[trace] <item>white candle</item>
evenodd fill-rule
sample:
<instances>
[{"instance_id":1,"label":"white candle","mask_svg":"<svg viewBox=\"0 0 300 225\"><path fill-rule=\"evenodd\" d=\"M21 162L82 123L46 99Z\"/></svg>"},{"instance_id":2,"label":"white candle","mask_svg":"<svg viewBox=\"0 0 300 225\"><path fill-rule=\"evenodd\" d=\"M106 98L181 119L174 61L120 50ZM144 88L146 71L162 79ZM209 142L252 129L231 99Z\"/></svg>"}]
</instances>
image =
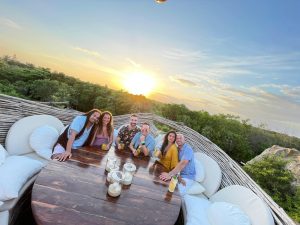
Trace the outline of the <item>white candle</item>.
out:
<instances>
[{"instance_id":1,"label":"white candle","mask_svg":"<svg viewBox=\"0 0 300 225\"><path fill-rule=\"evenodd\" d=\"M121 193L121 187L119 183L115 182L115 183L109 185L108 192L109 195L113 197L116 197L120 195Z\"/></svg>"}]
</instances>

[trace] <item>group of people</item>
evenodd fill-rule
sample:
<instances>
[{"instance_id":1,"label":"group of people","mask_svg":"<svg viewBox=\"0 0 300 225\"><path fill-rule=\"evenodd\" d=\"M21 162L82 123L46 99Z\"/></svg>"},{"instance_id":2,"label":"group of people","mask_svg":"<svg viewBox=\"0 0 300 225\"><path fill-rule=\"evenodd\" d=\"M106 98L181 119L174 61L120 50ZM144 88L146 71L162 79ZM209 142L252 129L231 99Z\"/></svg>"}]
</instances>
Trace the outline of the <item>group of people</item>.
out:
<instances>
[{"instance_id":1,"label":"group of people","mask_svg":"<svg viewBox=\"0 0 300 225\"><path fill-rule=\"evenodd\" d=\"M108 111L102 112L96 108L84 114L75 117L71 124L69 125L59 137L53 149L52 159L56 159L59 161L64 161L72 156L71 150L88 145L102 148L104 150L110 149L113 143L114 137L114 131L112 114ZM194 155L191 146L185 143L185 139L183 134L173 131L169 131L164 137L160 150L160 158L158 162L164 166L168 172L164 172L160 175L160 179L166 181L170 180L175 175L180 174L179 192L184 195L185 192L193 182L196 172L195 173ZM151 156L155 149L155 141L153 137L150 133L150 126L147 122L142 123L141 128L138 127L138 116L134 114L131 114L129 124L124 126L118 131L118 135L115 141L117 151L118 150L123 149L131 151L134 157L142 154L145 156Z\"/></svg>"}]
</instances>

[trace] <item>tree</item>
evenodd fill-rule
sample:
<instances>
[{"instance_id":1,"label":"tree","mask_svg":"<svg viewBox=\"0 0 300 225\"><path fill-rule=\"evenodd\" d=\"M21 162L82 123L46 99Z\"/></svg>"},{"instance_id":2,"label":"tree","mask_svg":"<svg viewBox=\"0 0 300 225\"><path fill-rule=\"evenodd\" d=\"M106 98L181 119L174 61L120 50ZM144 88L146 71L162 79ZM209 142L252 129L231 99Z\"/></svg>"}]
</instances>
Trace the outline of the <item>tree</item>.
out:
<instances>
[{"instance_id":1,"label":"tree","mask_svg":"<svg viewBox=\"0 0 300 225\"><path fill-rule=\"evenodd\" d=\"M295 219L300 223L300 189L293 185L294 175L290 171L286 169L286 165L288 161L279 156L274 155L270 155L263 158L263 159L250 164L245 164L244 169L273 199L276 202L282 207Z\"/></svg>"}]
</instances>

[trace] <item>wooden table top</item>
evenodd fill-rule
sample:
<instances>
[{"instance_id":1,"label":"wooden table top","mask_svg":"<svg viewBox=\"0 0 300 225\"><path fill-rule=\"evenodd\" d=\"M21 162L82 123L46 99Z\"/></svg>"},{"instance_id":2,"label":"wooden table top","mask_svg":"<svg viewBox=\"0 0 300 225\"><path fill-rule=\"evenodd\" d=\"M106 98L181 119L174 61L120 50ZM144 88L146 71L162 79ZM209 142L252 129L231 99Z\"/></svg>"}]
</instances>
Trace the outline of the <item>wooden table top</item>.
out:
<instances>
[{"instance_id":1,"label":"wooden table top","mask_svg":"<svg viewBox=\"0 0 300 225\"><path fill-rule=\"evenodd\" d=\"M177 188L174 193L168 192L168 183L161 181L158 176L165 169L160 165L155 163L155 167L148 157L132 157L131 153L123 151L116 151L112 148L108 151L104 151L90 147L84 147L73 152L72 158L65 162L50 161L48 165L41 171L36 180L32 190L32 209L34 217L38 225L59 224L85 225L100 224L122 225L125 224L145 224L154 225L158 224L171 225L175 224L180 212L181 204L181 199ZM128 186L123 185L121 195L115 198L111 197L107 194L108 184L106 180L107 174L105 167L108 156L115 156L120 161L120 170L122 170L123 164L127 162L131 162L135 164L137 168L132 184Z\"/></svg>"}]
</instances>

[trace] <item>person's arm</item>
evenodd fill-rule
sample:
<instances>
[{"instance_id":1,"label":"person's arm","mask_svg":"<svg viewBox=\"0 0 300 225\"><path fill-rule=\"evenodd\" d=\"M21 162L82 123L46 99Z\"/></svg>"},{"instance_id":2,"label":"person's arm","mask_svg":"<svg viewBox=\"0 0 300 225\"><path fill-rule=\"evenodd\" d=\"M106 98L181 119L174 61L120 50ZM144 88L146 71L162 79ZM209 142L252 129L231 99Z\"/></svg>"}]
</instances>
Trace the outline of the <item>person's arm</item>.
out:
<instances>
[{"instance_id":1,"label":"person's arm","mask_svg":"<svg viewBox=\"0 0 300 225\"><path fill-rule=\"evenodd\" d=\"M142 142L141 145L141 149L144 155L147 156L149 155L149 151L146 145L145 146L145 142Z\"/></svg>"},{"instance_id":2,"label":"person's arm","mask_svg":"<svg viewBox=\"0 0 300 225\"><path fill-rule=\"evenodd\" d=\"M135 157L136 156L138 155L137 151L134 147L134 142L132 141L129 146L129 148Z\"/></svg>"},{"instance_id":3,"label":"person's arm","mask_svg":"<svg viewBox=\"0 0 300 225\"><path fill-rule=\"evenodd\" d=\"M145 141L145 140L144 138L144 142L141 143L145 143L144 145L142 144L142 150L145 156L147 156L152 152L154 151L155 145L155 141L152 139L148 139L149 143L146 145Z\"/></svg>"},{"instance_id":4,"label":"person's arm","mask_svg":"<svg viewBox=\"0 0 300 225\"><path fill-rule=\"evenodd\" d=\"M137 133L132 140L129 146L129 147L135 157L136 155L137 157L138 153L136 149L135 150L135 145L139 143L139 145L141 144L140 141L140 139L142 135L139 133Z\"/></svg>"},{"instance_id":5,"label":"person's arm","mask_svg":"<svg viewBox=\"0 0 300 225\"><path fill-rule=\"evenodd\" d=\"M134 149L134 144L132 140L129 146L129 148L132 152Z\"/></svg>"},{"instance_id":6,"label":"person's arm","mask_svg":"<svg viewBox=\"0 0 300 225\"><path fill-rule=\"evenodd\" d=\"M171 179L172 177L173 176L181 172L189 162L189 160L186 160L184 159L180 161L175 168L168 173L164 172L159 176L160 179L164 181L167 181Z\"/></svg>"},{"instance_id":7,"label":"person's arm","mask_svg":"<svg viewBox=\"0 0 300 225\"><path fill-rule=\"evenodd\" d=\"M58 161L64 161L68 159L69 158L71 158L72 154L71 152L73 143L74 143L75 138L77 134L78 133L73 130L71 130L70 137L69 137L67 142L66 151L63 153L58 157Z\"/></svg>"}]
</instances>

